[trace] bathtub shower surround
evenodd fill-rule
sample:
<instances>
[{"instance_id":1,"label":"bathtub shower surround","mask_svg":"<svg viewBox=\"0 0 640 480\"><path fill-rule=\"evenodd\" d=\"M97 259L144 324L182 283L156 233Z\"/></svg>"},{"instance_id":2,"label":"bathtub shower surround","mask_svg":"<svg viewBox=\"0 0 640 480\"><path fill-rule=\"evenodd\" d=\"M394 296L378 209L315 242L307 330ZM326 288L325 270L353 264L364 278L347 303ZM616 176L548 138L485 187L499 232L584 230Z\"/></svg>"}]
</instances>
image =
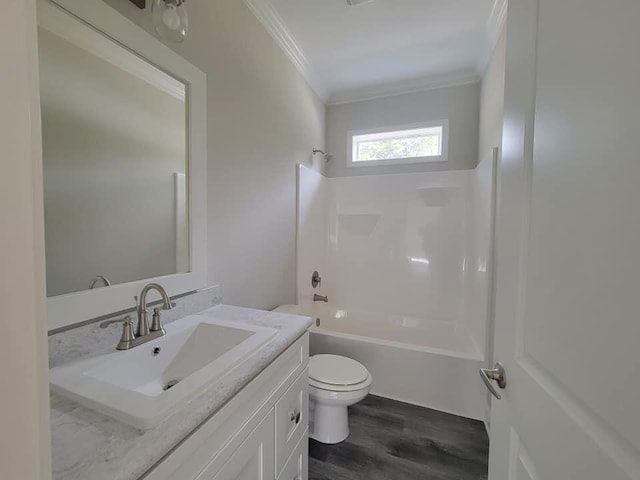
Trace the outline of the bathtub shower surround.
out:
<instances>
[{"instance_id":1,"label":"bathtub shower surround","mask_svg":"<svg viewBox=\"0 0 640 480\"><path fill-rule=\"evenodd\" d=\"M301 165L299 172L298 212L298 301L303 312L320 320L312 330L311 353L331 353L348 356L363 363L370 371L374 380L371 391L376 394L477 419L483 418L485 393L477 372L484 362L489 299L495 155L487 155L475 170L333 178L327 178ZM310 281L313 270L318 270L323 280L320 288L313 288ZM317 304L311 301L314 293L328 296L329 304Z\"/></svg>"}]
</instances>

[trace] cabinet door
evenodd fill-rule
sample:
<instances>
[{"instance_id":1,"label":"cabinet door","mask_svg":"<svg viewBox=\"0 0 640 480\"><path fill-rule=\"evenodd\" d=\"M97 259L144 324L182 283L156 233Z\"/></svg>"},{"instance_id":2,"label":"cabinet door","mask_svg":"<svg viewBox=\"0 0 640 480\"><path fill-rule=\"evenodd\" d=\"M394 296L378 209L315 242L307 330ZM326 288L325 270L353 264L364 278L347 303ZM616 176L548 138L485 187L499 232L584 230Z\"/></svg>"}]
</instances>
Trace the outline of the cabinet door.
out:
<instances>
[{"instance_id":1,"label":"cabinet door","mask_svg":"<svg viewBox=\"0 0 640 480\"><path fill-rule=\"evenodd\" d=\"M308 431L306 430L291 455L278 478L278 480L308 480L308 448L309 444L308 437Z\"/></svg>"},{"instance_id":2,"label":"cabinet door","mask_svg":"<svg viewBox=\"0 0 640 480\"><path fill-rule=\"evenodd\" d=\"M274 480L274 460L275 456L274 445L274 413L273 408L226 462L220 467L215 460L205 468L196 480Z\"/></svg>"}]
</instances>

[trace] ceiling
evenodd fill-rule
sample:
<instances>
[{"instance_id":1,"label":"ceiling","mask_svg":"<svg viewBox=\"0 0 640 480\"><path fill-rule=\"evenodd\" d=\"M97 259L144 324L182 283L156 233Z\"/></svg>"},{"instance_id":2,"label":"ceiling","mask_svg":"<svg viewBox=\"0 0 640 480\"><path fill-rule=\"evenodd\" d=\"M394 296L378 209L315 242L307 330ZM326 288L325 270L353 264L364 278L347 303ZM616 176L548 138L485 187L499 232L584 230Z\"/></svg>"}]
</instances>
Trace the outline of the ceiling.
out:
<instances>
[{"instance_id":1,"label":"ceiling","mask_svg":"<svg viewBox=\"0 0 640 480\"><path fill-rule=\"evenodd\" d=\"M483 72L500 29L506 7L506 0L369 0L357 6L348 6L346 0L245 0L253 12L282 47L319 95L328 103L338 103L425 89L440 86L477 81Z\"/></svg>"}]
</instances>

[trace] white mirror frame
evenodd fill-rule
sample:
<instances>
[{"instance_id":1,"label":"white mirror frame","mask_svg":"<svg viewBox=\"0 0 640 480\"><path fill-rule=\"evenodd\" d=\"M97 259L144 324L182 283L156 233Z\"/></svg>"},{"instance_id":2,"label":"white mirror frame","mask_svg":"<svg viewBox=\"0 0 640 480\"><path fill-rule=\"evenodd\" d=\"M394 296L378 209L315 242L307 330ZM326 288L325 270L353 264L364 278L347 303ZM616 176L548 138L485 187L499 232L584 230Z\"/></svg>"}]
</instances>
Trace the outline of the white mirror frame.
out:
<instances>
[{"instance_id":1,"label":"white mirror frame","mask_svg":"<svg viewBox=\"0 0 640 480\"><path fill-rule=\"evenodd\" d=\"M173 296L202 288L207 285L206 183L207 152L206 147L207 126L206 75L151 35L106 4L101 0L38 0L38 24L59 34L63 32L65 38L84 42L95 36L95 29L184 83L187 89L188 127L188 160L190 271L186 273L174 274L57 296L48 298L47 305L49 330L54 330L94 318L134 307L134 295L139 295L144 285L150 282L159 282Z\"/></svg>"}]
</instances>

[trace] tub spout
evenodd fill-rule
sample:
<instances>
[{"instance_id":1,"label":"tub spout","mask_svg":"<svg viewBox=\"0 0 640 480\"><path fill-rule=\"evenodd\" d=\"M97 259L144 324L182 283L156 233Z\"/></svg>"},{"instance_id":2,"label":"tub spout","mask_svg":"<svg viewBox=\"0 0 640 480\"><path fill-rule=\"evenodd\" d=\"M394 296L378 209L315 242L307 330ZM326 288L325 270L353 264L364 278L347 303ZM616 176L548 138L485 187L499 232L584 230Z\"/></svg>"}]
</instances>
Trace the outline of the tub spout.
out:
<instances>
[{"instance_id":1,"label":"tub spout","mask_svg":"<svg viewBox=\"0 0 640 480\"><path fill-rule=\"evenodd\" d=\"M323 296L316 294L314 294L313 297L313 301L316 302L321 302L328 303L328 298L327 296Z\"/></svg>"}]
</instances>

